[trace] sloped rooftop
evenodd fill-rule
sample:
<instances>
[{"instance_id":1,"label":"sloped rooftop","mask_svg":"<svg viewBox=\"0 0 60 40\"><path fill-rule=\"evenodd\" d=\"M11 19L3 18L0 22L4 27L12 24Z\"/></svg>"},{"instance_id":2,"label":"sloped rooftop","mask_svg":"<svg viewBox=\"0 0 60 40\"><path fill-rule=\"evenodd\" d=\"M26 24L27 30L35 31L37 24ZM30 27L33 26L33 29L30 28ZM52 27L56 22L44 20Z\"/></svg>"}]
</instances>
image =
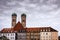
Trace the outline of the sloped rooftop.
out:
<instances>
[{"instance_id":1,"label":"sloped rooftop","mask_svg":"<svg viewBox=\"0 0 60 40\"><path fill-rule=\"evenodd\" d=\"M26 30L26 32L58 32L58 31L50 27L45 27L33 28L24 28L20 22L18 22L15 26L14 28L5 28L0 31L3 32L13 32L17 31L17 32L21 30Z\"/></svg>"}]
</instances>

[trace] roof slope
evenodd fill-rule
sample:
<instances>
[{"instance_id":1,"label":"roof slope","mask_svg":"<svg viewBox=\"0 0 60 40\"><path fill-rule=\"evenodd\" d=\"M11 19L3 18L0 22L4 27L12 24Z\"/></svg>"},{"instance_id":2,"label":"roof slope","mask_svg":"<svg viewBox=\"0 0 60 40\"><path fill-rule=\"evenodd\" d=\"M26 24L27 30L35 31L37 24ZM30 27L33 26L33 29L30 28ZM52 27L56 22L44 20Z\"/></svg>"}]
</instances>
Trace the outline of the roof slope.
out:
<instances>
[{"instance_id":1,"label":"roof slope","mask_svg":"<svg viewBox=\"0 0 60 40\"><path fill-rule=\"evenodd\" d=\"M21 30L26 30L26 32L58 32L58 31L50 27L46 27L34 28L24 28L20 22L18 22L15 26L14 28L5 28L0 31L3 32L19 32Z\"/></svg>"},{"instance_id":2,"label":"roof slope","mask_svg":"<svg viewBox=\"0 0 60 40\"><path fill-rule=\"evenodd\" d=\"M0 31L6 33L9 32L13 32L14 31L13 28L5 28Z\"/></svg>"},{"instance_id":3,"label":"roof slope","mask_svg":"<svg viewBox=\"0 0 60 40\"><path fill-rule=\"evenodd\" d=\"M29 32L58 32L58 31L50 27L41 27L39 28L26 28L26 31Z\"/></svg>"},{"instance_id":4,"label":"roof slope","mask_svg":"<svg viewBox=\"0 0 60 40\"><path fill-rule=\"evenodd\" d=\"M17 31L18 32L20 30L25 30L20 22L18 22L15 26L14 28L5 28L0 31L5 33L8 32L13 32Z\"/></svg>"},{"instance_id":5,"label":"roof slope","mask_svg":"<svg viewBox=\"0 0 60 40\"><path fill-rule=\"evenodd\" d=\"M15 31L23 30L24 28L20 22L19 22L15 25L14 30Z\"/></svg>"}]
</instances>

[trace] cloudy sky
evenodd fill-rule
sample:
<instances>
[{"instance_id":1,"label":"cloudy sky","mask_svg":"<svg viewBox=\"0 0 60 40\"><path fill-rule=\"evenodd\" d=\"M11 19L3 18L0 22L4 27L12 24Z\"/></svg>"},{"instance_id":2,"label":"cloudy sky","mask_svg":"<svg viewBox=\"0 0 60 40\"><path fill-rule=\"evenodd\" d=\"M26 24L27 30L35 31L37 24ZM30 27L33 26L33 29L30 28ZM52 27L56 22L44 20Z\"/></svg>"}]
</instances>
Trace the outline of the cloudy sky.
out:
<instances>
[{"instance_id":1,"label":"cloudy sky","mask_svg":"<svg viewBox=\"0 0 60 40\"><path fill-rule=\"evenodd\" d=\"M27 27L51 27L59 31L59 33L60 33L60 0L0 0L0 30L4 28L10 28L11 27L11 15L12 15L12 13L15 13L19 16L17 16L17 22L21 20L21 17L20 17L22 13L25 13L27 15ZM60 35L60 34L59 35Z\"/></svg>"}]
</instances>

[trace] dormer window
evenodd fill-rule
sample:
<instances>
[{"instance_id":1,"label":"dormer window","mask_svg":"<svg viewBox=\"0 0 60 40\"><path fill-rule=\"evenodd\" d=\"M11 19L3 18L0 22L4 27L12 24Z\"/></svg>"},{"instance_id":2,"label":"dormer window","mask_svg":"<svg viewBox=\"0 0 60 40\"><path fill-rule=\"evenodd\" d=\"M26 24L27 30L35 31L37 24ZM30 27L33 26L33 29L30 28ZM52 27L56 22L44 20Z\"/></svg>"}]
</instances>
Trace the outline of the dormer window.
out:
<instances>
[{"instance_id":1,"label":"dormer window","mask_svg":"<svg viewBox=\"0 0 60 40\"><path fill-rule=\"evenodd\" d=\"M47 28L46 31L47 33Z\"/></svg>"},{"instance_id":2,"label":"dormer window","mask_svg":"<svg viewBox=\"0 0 60 40\"><path fill-rule=\"evenodd\" d=\"M50 29L49 27L49 31L50 33Z\"/></svg>"},{"instance_id":3,"label":"dormer window","mask_svg":"<svg viewBox=\"0 0 60 40\"><path fill-rule=\"evenodd\" d=\"M41 31L42 33L42 28Z\"/></svg>"},{"instance_id":4,"label":"dormer window","mask_svg":"<svg viewBox=\"0 0 60 40\"><path fill-rule=\"evenodd\" d=\"M45 29L42 30L45 31Z\"/></svg>"},{"instance_id":5,"label":"dormer window","mask_svg":"<svg viewBox=\"0 0 60 40\"><path fill-rule=\"evenodd\" d=\"M24 32L23 33L27 31L23 30L20 30L20 32Z\"/></svg>"},{"instance_id":6,"label":"dormer window","mask_svg":"<svg viewBox=\"0 0 60 40\"><path fill-rule=\"evenodd\" d=\"M12 32L12 31L11 30L11 32Z\"/></svg>"},{"instance_id":7,"label":"dormer window","mask_svg":"<svg viewBox=\"0 0 60 40\"><path fill-rule=\"evenodd\" d=\"M16 32L18 31L13 31Z\"/></svg>"}]
</instances>

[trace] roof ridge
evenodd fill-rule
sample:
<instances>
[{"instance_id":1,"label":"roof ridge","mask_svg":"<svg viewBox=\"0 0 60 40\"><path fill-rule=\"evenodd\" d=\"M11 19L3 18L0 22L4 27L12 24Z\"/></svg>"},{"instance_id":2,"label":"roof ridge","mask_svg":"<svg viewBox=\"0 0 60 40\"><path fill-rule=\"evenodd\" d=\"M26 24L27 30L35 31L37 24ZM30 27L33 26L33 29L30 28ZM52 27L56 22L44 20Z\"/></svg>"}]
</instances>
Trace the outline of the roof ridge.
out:
<instances>
[{"instance_id":1,"label":"roof ridge","mask_svg":"<svg viewBox=\"0 0 60 40\"><path fill-rule=\"evenodd\" d=\"M14 30L14 31L18 31L24 29L24 28L20 22L18 21L19 22L15 25Z\"/></svg>"}]
</instances>

